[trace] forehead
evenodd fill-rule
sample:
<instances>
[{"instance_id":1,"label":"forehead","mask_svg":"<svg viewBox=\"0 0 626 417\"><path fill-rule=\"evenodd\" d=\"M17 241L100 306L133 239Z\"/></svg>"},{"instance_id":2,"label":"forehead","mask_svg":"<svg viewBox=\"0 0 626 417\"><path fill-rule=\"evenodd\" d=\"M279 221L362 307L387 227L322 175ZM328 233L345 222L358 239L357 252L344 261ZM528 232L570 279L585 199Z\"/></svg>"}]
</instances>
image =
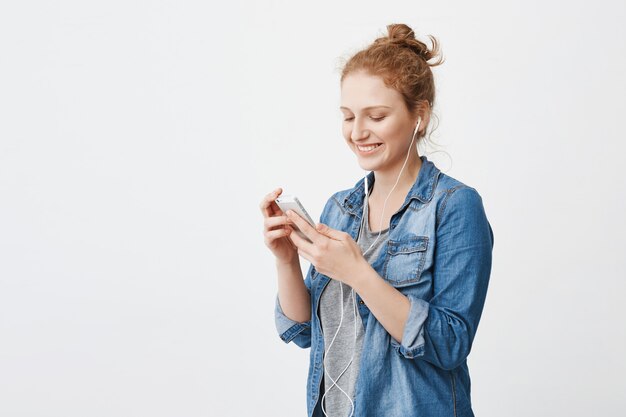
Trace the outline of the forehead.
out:
<instances>
[{"instance_id":1,"label":"forehead","mask_svg":"<svg viewBox=\"0 0 626 417\"><path fill-rule=\"evenodd\" d=\"M398 106L402 101L401 95L396 90L385 85L382 77L373 75L362 71L353 73L345 77L341 85L341 107L345 107L352 111L358 111L367 107L372 106L384 105L392 107Z\"/></svg>"}]
</instances>

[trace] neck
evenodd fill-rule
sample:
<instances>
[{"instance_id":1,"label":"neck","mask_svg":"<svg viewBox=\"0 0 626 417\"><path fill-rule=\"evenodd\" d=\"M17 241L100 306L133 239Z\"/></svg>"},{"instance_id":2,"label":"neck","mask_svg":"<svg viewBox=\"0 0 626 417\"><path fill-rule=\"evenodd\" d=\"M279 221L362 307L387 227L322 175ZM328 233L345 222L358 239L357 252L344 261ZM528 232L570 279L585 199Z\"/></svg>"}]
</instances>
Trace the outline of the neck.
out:
<instances>
[{"instance_id":1,"label":"neck","mask_svg":"<svg viewBox=\"0 0 626 417\"><path fill-rule=\"evenodd\" d=\"M414 158L410 158L405 167L398 181L398 178L402 165L386 170L380 170L374 171L374 184L369 198L378 201L384 201L387 197L395 185L393 193L389 198L392 199L393 197L406 196L416 180L422 165L422 162L418 155ZM397 180L398 184L395 186Z\"/></svg>"}]
</instances>

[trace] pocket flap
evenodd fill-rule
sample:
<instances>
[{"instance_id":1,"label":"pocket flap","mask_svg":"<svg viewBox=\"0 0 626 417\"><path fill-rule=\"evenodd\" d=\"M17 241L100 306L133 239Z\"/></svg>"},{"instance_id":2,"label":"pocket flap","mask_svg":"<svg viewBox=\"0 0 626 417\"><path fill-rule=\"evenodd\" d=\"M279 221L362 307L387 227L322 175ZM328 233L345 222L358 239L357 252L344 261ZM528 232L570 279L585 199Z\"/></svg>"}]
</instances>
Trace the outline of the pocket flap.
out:
<instances>
[{"instance_id":1,"label":"pocket flap","mask_svg":"<svg viewBox=\"0 0 626 417\"><path fill-rule=\"evenodd\" d=\"M400 241L388 239L388 253L392 255L404 253L410 253L418 251L424 251L427 249L428 241L428 236L411 236Z\"/></svg>"}]
</instances>

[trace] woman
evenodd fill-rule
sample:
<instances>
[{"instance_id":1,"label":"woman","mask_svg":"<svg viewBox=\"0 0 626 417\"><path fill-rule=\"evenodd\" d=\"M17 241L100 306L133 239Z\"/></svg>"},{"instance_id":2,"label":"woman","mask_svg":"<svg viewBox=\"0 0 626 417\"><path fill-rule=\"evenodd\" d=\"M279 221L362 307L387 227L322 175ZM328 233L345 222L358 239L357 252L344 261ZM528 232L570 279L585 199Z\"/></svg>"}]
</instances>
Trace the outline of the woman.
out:
<instances>
[{"instance_id":1,"label":"woman","mask_svg":"<svg viewBox=\"0 0 626 417\"><path fill-rule=\"evenodd\" d=\"M265 243L276 257L278 288L275 306L276 326L281 339L311 350L307 390L307 416L409 417L414 416L473 416L470 394L470 378L466 359L470 351L484 305L491 268L493 235L477 190L441 172L431 161L416 152L416 145L428 127L436 91L430 67L442 62L428 63L439 51L434 37L432 50L416 39L411 28L403 24L388 25L388 34L350 58L343 68L341 79L341 110L344 116L342 136L364 170L371 171L352 188L336 192L327 200L316 228L293 212L283 213L274 201L283 190L276 189L262 200ZM300 269L299 255L312 263L304 280ZM293 233L293 224L302 230L312 243Z\"/></svg>"}]
</instances>

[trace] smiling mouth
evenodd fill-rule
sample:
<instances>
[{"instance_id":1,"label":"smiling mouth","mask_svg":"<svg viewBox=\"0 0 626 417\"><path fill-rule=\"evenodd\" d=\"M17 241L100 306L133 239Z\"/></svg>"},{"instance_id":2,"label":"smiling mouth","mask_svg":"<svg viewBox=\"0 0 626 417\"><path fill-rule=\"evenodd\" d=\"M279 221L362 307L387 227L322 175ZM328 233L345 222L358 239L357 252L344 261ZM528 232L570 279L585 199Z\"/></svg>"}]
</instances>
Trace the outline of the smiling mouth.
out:
<instances>
[{"instance_id":1,"label":"smiling mouth","mask_svg":"<svg viewBox=\"0 0 626 417\"><path fill-rule=\"evenodd\" d=\"M365 146L356 145L356 146L360 153L366 154L371 153L372 153L380 148L383 144L379 143L378 144Z\"/></svg>"}]
</instances>

